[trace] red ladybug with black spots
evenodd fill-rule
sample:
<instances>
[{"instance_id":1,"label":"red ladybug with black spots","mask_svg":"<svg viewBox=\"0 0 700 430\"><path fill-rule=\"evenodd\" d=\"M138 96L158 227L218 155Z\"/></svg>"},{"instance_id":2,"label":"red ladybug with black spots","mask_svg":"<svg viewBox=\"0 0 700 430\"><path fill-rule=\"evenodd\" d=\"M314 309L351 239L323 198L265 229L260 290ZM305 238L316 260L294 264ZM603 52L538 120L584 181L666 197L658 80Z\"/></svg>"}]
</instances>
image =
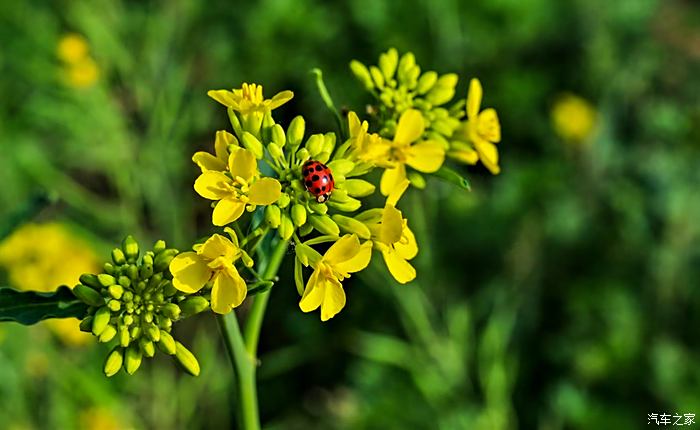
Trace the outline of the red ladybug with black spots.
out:
<instances>
[{"instance_id":1,"label":"red ladybug with black spots","mask_svg":"<svg viewBox=\"0 0 700 430\"><path fill-rule=\"evenodd\" d=\"M303 180L306 188L315 198L318 203L324 203L329 199L334 188L334 181L332 173L328 167L320 162L313 160L309 160L303 164L302 169Z\"/></svg>"}]
</instances>

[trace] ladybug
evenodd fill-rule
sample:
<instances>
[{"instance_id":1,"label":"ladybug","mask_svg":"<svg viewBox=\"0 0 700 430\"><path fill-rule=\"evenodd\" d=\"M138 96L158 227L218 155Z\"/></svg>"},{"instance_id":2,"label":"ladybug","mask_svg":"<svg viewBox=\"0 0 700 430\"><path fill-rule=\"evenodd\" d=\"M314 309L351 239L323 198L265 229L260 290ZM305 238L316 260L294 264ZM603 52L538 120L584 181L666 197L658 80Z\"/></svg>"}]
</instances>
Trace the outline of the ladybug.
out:
<instances>
[{"instance_id":1,"label":"ladybug","mask_svg":"<svg viewBox=\"0 0 700 430\"><path fill-rule=\"evenodd\" d=\"M333 176L329 168L325 165L318 161L310 160L303 164L302 169L303 180L306 188L315 198L318 203L324 203L329 199L334 187L334 181Z\"/></svg>"}]
</instances>

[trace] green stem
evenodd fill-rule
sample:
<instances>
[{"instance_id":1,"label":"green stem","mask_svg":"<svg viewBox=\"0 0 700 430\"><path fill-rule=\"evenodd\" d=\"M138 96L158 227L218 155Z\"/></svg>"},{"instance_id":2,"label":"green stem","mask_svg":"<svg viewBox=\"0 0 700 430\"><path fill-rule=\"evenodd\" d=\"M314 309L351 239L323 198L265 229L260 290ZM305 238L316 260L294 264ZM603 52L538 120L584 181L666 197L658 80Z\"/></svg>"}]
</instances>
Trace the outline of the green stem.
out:
<instances>
[{"instance_id":1,"label":"green stem","mask_svg":"<svg viewBox=\"0 0 700 430\"><path fill-rule=\"evenodd\" d=\"M260 425L256 381L257 359L257 347L262 323L270 291L266 291L255 296L245 329L245 338L243 335L234 312L224 315L217 315L217 319L226 348L235 373L238 397L237 401L238 417L240 428L246 430L260 430ZM269 259L261 263L262 269L262 279L267 280L272 279L276 276L286 252L288 241L280 241L275 247Z\"/></svg>"},{"instance_id":2,"label":"green stem","mask_svg":"<svg viewBox=\"0 0 700 430\"><path fill-rule=\"evenodd\" d=\"M316 84L319 91L320 95L328 109L332 112L337 122L340 134L340 141L343 142L348 137L344 126L344 122L333 101L323 79L322 71L316 67L310 71L316 77Z\"/></svg>"}]
</instances>

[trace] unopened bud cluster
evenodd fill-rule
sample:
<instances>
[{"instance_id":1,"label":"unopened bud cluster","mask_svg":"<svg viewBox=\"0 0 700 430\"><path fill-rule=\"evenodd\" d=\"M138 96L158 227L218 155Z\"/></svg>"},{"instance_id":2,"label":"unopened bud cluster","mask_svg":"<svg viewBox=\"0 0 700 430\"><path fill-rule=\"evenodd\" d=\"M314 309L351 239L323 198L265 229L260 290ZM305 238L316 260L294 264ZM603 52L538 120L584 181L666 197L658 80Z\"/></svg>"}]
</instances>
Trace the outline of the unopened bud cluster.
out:
<instances>
[{"instance_id":1,"label":"unopened bud cluster","mask_svg":"<svg viewBox=\"0 0 700 430\"><path fill-rule=\"evenodd\" d=\"M139 246L133 237L127 236L120 247L112 250L112 262L105 263L103 274L83 274L80 278L80 284L73 289L74 294L89 306L88 314L80 323L81 331L91 332L103 343L116 341L116 345L108 355L104 367L104 373L111 377L124 368L128 374L134 374L140 366L143 357L154 357L157 348L166 354L173 355L186 371L196 376L199 372L199 365L194 355L170 334L175 321L208 309L209 303L206 298L198 295L185 295L173 287L168 266L179 251L167 247L163 240L156 242L152 250L145 252L139 259Z\"/></svg>"}]
</instances>

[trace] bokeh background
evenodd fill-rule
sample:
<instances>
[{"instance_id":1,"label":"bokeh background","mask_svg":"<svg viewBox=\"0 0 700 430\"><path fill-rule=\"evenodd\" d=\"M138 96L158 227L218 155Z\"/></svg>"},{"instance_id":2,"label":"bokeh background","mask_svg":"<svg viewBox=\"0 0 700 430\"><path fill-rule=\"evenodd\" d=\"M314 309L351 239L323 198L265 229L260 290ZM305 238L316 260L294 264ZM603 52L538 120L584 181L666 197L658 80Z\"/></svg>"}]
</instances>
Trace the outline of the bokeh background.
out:
<instances>
[{"instance_id":1,"label":"bokeh background","mask_svg":"<svg viewBox=\"0 0 700 430\"><path fill-rule=\"evenodd\" d=\"M648 426L648 413L700 414L700 103L700 6L689 0L582 0L376 1L264 0L259 2L137 1L0 1L0 279L19 288L49 290L98 264L127 232L146 242L162 237L181 249L211 230L208 204L191 190L198 169L189 161L193 151L211 148L215 130L229 127L224 109L204 95L208 89L237 87L242 82L262 82L268 95L291 88L295 99L275 112L279 123L303 113L312 131L332 130L333 118L323 106L308 70L320 66L337 104L361 111L370 100L348 70L351 58L372 64L388 46L415 53L422 68L460 74L459 94L465 98L469 77L480 77L485 89L484 106L496 107L502 123L501 175L492 177L481 165L462 170L473 182L470 194L430 179L426 193L409 192L403 207L422 245L417 282L401 287L390 282L380 266L351 280L346 310L326 324L298 310L296 290L287 274L274 289L263 333L259 391L263 421L268 429L634 429ZM209 314L178 325L178 335L189 342L204 368L199 379L184 375L168 360L149 360L136 376L107 379L100 373L106 347L76 334L74 321L51 322L32 327L0 325L0 425L6 429L107 429L224 428L233 426L229 367L213 319Z\"/></svg>"}]
</instances>

